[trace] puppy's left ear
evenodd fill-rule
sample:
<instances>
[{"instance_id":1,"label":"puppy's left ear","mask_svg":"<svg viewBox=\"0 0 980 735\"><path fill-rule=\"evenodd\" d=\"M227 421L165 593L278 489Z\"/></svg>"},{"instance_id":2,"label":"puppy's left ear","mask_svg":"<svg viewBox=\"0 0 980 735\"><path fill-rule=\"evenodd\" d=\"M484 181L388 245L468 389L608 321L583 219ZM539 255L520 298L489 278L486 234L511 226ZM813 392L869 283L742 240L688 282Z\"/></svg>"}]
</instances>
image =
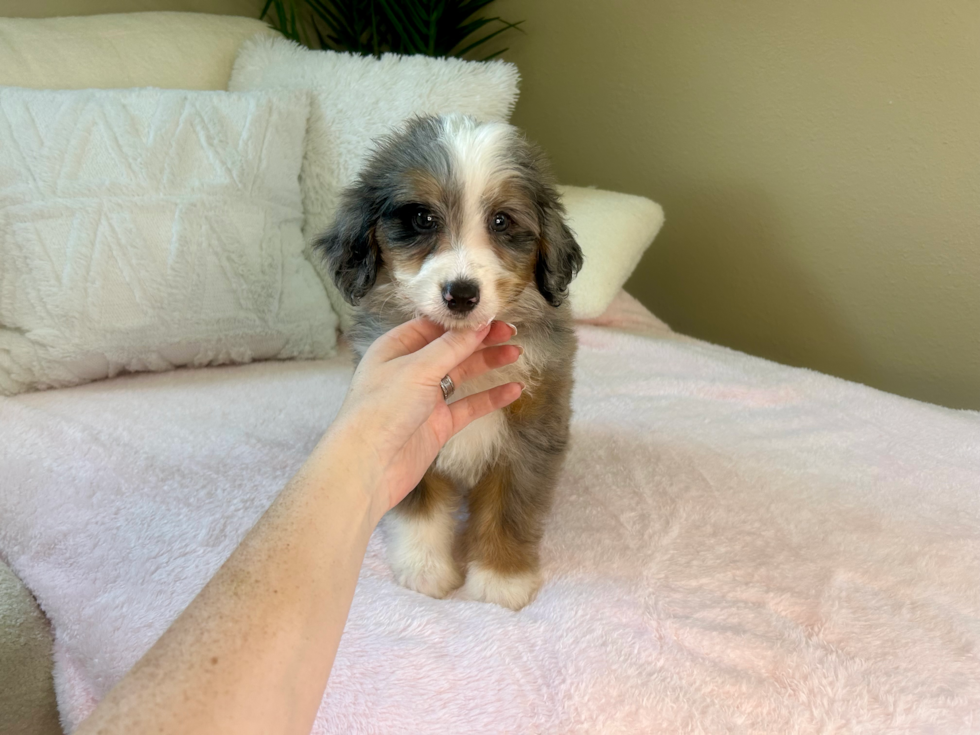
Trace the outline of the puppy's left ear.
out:
<instances>
[{"instance_id":1,"label":"puppy's left ear","mask_svg":"<svg viewBox=\"0 0 980 735\"><path fill-rule=\"evenodd\" d=\"M344 191L337 216L329 230L313 243L312 250L318 253L325 260L329 274L347 302L354 305L374 286L381 263L381 255L375 239L374 230L377 218L374 198L362 183Z\"/></svg>"},{"instance_id":2,"label":"puppy's left ear","mask_svg":"<svg viewBox=\"0 0 980 735\"><path fill-rule=\"evenodd\" d=\"M568 286L583 266L583 255L580 247L565 222L565 210L555 189L547 185L538 200L538 209L541 226L535 274L538 290L551 305L557 307L564 301L568 294Z\"/></svg>"}]
</instances>

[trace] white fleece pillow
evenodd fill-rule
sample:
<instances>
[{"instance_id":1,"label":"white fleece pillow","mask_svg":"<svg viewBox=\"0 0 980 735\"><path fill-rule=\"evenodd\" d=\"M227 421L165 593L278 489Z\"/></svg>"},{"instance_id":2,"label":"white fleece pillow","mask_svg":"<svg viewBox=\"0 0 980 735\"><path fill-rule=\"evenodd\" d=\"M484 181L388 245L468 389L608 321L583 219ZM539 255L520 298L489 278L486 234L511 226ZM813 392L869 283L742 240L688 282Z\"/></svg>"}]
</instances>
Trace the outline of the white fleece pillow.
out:
<instances>
[{"instance_id":1,"label":"white fleece pillow","mask_svg":"<svg viewBox=\"0 0 980 735\"><path fill-rule=\"evenodd\" d=\"M332 353L336 322L316 273L303 255L301 195L298 182L309 104L308 94L239 94L158 90L48 91L0 88L0 394L81 383L126 371L155 370L276 358L315 358Z\"/></svg>"},{"instance_id":2,"label":"white fleece pillow","mask_svg":"<svg viewBox=\"0 0 980 735\"><path fill-rule=\"evenodd\" d=\"M335 214L341 191L356 178L375 140L415 116L460 112L484 121L507 121L517 99L519 76L516 66L502 61L482 62L387 54L380 59L341 53L309 50L280 37L261 36L243 42L229 81L229 90L282 89L309 89L314 93L302 176L306 220L303 232L310 241L328 228ZM324 278L329 296L340 317L342 328L347 326L350 310L328 276Z\"/></svg>"},{"instance_id":3,"label":"white fleece pillow","mask_svg":"<svg viewBox=\"0 0 980 735\"><path fill-rule=\"evenodd\" d=\"M568 223L583 251L584 263L581 271L569 287L569 301L575 319L592 319L602 315L631 274L663 225L664 215L660 205L643 197L590 188L558 186L568 217Z\"/></svg>"}]
</instances>

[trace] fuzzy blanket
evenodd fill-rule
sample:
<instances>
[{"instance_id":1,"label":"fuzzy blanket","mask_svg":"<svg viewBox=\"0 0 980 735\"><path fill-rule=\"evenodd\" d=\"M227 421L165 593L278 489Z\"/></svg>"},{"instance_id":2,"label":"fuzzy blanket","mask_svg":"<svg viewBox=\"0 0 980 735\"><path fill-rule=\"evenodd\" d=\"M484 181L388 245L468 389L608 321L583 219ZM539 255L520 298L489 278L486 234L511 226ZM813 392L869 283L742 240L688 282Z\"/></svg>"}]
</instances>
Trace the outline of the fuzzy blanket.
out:
<instances>
[{"instance_id":1,"label":"fuzzy blanket","mask_svg":"<svg viewBox=\"0 0 980 735\"><path fill-rule=\"evenodd\" d=\"M536 601L518 613L485 604L426 598L394 584L378 536L371 541L345 633L314 733L977 732L980 717L980 414L942 409L674 335L634 309L623 318L580 327L572 447L543 544L545 583ZM204 585L311 449L337 409L351 371L344 356L329 361L270 363L123 377L76 388L0 399L0 553L32 590L54 625L57 691L65 726L73 729Z\"/></svg>"}]
</instances>

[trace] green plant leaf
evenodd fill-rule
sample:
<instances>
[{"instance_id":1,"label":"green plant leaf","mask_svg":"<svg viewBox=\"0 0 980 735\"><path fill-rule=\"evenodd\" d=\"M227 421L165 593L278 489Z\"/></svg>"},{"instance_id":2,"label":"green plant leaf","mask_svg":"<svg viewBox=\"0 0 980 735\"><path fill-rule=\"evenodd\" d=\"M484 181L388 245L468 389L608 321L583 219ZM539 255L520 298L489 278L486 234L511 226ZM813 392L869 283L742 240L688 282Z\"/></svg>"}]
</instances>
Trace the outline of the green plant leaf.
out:
<instances>
[{"instance_id":1,"label":"green plant leaf","mask_svg":"<svg viewBox=\"0 0 980 735\"><path fill-rule=\"evenodd\" d=\"M398 34L405 48L410 49L410 53L424 53L428 45L426 41L412 25L402 11L400 3L396 0L393 2L389 0L377 0Z\"/></svg>"},{"instance_id":2,"label":"green plant leaf","mask_svg":"<svg viewBox=\"0 0 980 735\"><path fill-rule=\"evenodd\" d=\"M447 35L445 39L446 44L445 55L451 55L451 51L479 30L484 27L500 20L499 18L482 18L459 28L458 31Z\"/></svg>"},{"instance_id":3,"label":"green plant leaf","mask_svg":"<svg viewBox=\"0 0 980 735\"><path fill-rule=\"evenodd\" d=\"M484 62L492 60L498 57L510 49L507 47L480 59L481 62Z\"/></svg>"},{"instance_id":4,"label":"green plant leaf","mask_svg":"<svg viewBox=\"0 0 980 735\"><path fill-rule=\"evenodd\" d=\"M318 41L319 48L322 49L328 48L327 40L321 31L319 25L315 16L311 16L311 24Z\"/></svg>"},{"instance_id":5,"label":"green plant leaf","mask_svg":"<svg viewBox=\"0 0 980 735\"><path fill-rule=\"evenodd\" d=\"M367 52L366 44L371 44L369 17L373 0L349 0L343 3L320 0L305 0L313 12L327 27L330 44L322 44L326 48L332 46L340 50L348 50L363 54Z\"/></svg>"},{"instance_id":6,"label":"green plant leaf","mask_svg":"<svg viewBox=\"0 0 980 735\"><path fill-rule=\"evenodd\" d=\"M519 21L516 23L509 23L500 21L505 23L504 27L499 29L484 36L459 51L452 54L457 57L461 57L470 51L495 37L508 30L515 29L522 30L518 28L524 21Z\"/></svg>"},{"instance_id":7,"label":"green plant leaf","mask_svg":"<svg viewBox=\"0 0 980 735\"><path fill-rule=\"evenodd\" d=\"M347 25L342 17L335 12L330 6L318 0L307 0L308 5L314 13L317 16L334 28L343 28L347 30Z\"/></svg>"}]
</instances>

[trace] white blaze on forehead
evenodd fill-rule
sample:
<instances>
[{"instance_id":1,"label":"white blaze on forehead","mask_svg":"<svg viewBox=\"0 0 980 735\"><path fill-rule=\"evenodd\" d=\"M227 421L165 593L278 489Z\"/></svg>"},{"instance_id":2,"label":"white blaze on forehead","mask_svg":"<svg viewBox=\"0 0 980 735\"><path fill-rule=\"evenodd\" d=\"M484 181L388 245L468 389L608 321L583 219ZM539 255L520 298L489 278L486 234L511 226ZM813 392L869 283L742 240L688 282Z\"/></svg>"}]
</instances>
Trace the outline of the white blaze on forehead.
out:
<instances>
[{"instance_id":1,"label":"white blaze on forehead","mask_svg":"<svg viewBox=\"0 0 980 735\"><path fill-rule=\"evenodd\" d=\"M450 234L450 251L444 254L443 266L450 270L452 279L471 279L477 281L481 290L481 305L474 317L478 321L485 321L492 317L499 307L495 281L502 275L501 264L493 250L487 228L489 212L485 210L486 198L512 170L510 151L514 128L504 123L481 123L462 115L451 115L444 118L441 140L450 153L452 177L460 195L460 208Z\"/></svg>"},{"instance_id":2,"label":"white blaze on forehead","mask_svg":"<svg viewBox=\"0 0 980 735\"><path fill-rule=\"evenodd\" d=\"M450 115L444 121L442 141L449 149L453 164L453 175L462 191L465 220L469 224L474 216L479 221L483 216L483 202L486 192L493 189L513 169L509 151L514 133L514 127L503 123L478 123L471 118L460 115Z\"/></svg>"},{"instance_id":3,"label":"white blaze on forehead","mask_svg":"<svg viewBox=\"0 0 980 735\"><path fill-rule=\"evenodd\" d=\"M488 218L491 213L485 210L486 197L514 170L510 152L515 128L502 123L481 123L462 115L451 115L443 118L440 140L450 154L452 185L460 194L459 209L449 216L448 247L429 256L416 274L395 271L394 276L402 285L403 293L418 312L447 325L448 315L442 295L443 286L453 281L465 279L476 281L480 289L480 303L464 322L452 321L453 326L473 326L487 322L494 317L501 307L496 287L498 279L505 275L502 265L493 248L488 230Z\"/></svg>"}]
</instances>

